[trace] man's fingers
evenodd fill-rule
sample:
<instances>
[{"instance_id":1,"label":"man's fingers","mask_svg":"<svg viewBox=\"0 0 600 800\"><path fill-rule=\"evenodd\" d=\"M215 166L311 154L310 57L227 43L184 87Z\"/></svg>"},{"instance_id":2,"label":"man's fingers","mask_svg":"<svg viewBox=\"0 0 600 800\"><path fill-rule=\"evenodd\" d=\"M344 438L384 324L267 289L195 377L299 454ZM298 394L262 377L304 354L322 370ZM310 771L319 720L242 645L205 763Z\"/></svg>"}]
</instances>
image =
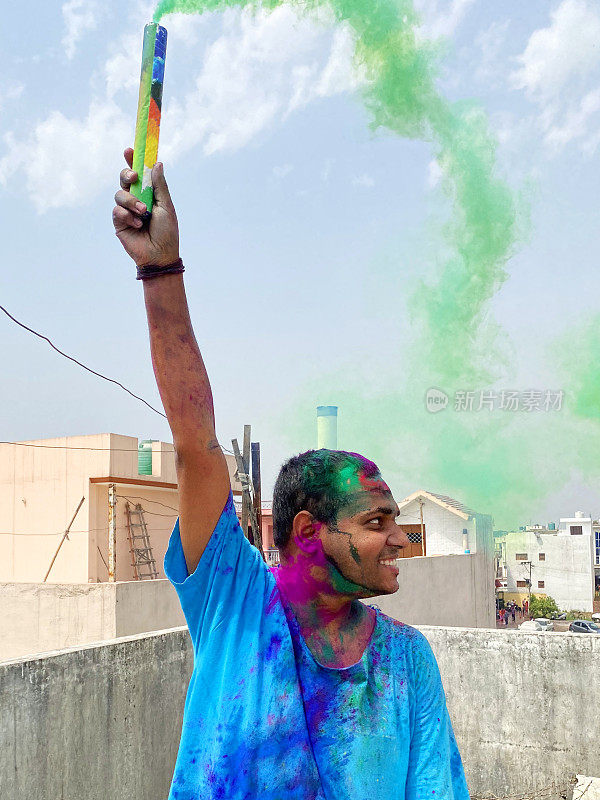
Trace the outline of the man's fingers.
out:
<instances>
[{"instance_id":1,"label":"man's fingers","mask_svg":"<svg viewBox=\"0 0 600 800\"><path fill-rule=\"evenodd\" d=\"M114 198L117 205L122 207L137 215L146 213L147 209L146 205L129 192L121 189L117 191Z\"/></svg>"},{"instance_id":2,"label":"man's fingers","mask_svg":"<svg viewBox=\"0 0 600 800\"><path fill-rule=\"evenodd\" d=\"M121 171L120 176L120 184L121 188L128 191L130 187L137 179L137 173L131 170L126 168Z\"/></svg>"},{"instance_id":3,"label":"man's fingers","mask_svg":"<svg viewBox=\"0 0 600 800\"><path fill-rule=\"evenodd\" d=\"M151 178L156 202L168 208L173 208L173 206L169 191L164 174L163 165L161 162L157 162L152 169Z\"/></svg>"},{"instance_id":4,"label":"man's fingers","mask_svg":"<svg viewBox=\"0 0 600 800\"><path fill-rule=\"evenodd\" d=\"M124 156L127 163L130 168L132 167L133 161L134 150L131 148L126 148L124 152Z\"/></svg>"},{"instance_id":5,"label":"man's fingers","mask_svg":"<svg viewBox=\"0 0 600 800\"><path fill-rule=\"evenodd\" d=\"M131 227L137 229L142 228L142 220L124 207L118 205L113 208L113 222L116 232L119 233L125 229Z\"/></svg>"}]
</instances>

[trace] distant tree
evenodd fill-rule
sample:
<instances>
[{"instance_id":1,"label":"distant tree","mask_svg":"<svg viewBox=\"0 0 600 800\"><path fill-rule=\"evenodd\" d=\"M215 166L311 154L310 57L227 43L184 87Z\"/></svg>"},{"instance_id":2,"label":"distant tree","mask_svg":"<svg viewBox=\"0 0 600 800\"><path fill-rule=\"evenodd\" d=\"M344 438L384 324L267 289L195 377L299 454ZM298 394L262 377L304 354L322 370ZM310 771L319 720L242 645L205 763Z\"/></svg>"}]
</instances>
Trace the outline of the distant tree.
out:
<instances>
[{"instance_id":1,"label":"distant tree","mask_svg":"<svg viewBox=\"0 0 600 800\"><path fill-rule=\"evenodd\" d=\"M531 597L529 608L529 613L532 618L539 618L548 617L553 613L559 612L558 606L553 598L549 596L542 596L533 594Z\"/></svg>"}]
</instances>

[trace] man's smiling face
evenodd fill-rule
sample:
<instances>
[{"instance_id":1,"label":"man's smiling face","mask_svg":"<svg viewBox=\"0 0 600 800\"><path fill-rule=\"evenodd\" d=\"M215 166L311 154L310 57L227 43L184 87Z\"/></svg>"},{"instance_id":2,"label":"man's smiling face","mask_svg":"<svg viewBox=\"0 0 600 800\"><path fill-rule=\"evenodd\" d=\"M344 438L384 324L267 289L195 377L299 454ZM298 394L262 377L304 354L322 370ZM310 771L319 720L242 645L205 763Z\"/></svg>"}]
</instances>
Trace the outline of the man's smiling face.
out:
<instances>
[{"instance_id":1,"label":"man's smiling face","mask_svg":"<svg viewBox=\"0 0 600 800\"><path fill-rule=\"evenodd\" d=\"M344 580L340 580L339 590L345 594L349 589L347 582L356 587L355 594L358 598L394 593L398 588L397 576L398 570L394 563L401 550L409 544L407 536L396 523L399 509L388 486L379 475L368 477L355 471L340 475L346 488L345 499L336 521L328 526L323 525L319 532L325 556L329 563Z\"/></svg>"}]
</instances>

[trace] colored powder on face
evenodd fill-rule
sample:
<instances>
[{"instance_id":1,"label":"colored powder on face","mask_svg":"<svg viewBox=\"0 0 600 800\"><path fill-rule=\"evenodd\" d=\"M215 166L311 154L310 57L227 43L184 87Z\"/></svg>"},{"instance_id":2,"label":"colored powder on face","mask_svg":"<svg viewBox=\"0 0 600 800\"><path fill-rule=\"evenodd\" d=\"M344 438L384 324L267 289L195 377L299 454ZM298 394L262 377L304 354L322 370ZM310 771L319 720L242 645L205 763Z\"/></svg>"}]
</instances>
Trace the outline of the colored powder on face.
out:
<instances>
[{"instance_id":1,"label":"colored powder on face","mask_svg":"<svg viewBox=\"0 0 600 800\"><path fill-rule=\"evenodd\" d=\"M302 477L298 488L304 497L302 509L309 511L317 521L329 525L334 523L341 508L352 504L355 498L362 498L371 487L387 491L387 486L383 481L375 464L357 453L321 449L306 452L292 459L298 462Z\"/></svg>"},{"instance_id":2,"label":"colored powder on face","mask_svg":"<svg viewBox=\"0 0 600 800\"><path fill-rule=\"evenodd\" d=\"M359 565L360 565L361 561L360 555L357 548L356 547L351 541L349 545L350 551L350 553L354 561Z\"/></svg>"},{"instance_id":3,"label":"colored powder on face","mask_svg":"<svg viewBox=\"0 0 600 800\"><path fill-rule=\"evenodd\" d=\"M321 540L315 540L313 550L306 555L300 547L297 556L288 559L273 571L278 584L294 607L309 607L316 597L337 594L362 596L363 587L347 579L327 558ZM328 609L314 608L315 618L312 622L315 627L321 627L329 623L336 615L330 616Z\"/></svg>"}]
</instances>

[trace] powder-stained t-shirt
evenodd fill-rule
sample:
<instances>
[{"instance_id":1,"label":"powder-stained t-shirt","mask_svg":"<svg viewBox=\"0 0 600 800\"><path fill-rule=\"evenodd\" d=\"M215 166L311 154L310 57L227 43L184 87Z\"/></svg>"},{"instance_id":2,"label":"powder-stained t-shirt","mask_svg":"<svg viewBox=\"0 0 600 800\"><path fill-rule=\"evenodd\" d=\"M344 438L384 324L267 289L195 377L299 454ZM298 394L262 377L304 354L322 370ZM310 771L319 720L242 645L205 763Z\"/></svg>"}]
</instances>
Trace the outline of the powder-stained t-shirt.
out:
<instances>
[{"instance_id":1,"label":"powder-stained t-shirt","mask_svg":"<svg viewBox=\"0 0 600 800\"><path fill-rule=\"evenodd\" d=\"M241 532L231 495L194 573L189 576L176 523L165 559L165 571L178 593L194 647L194 667L186 699L180 745L169 800L417 800L469 800L462 765L447 711L438 667L428 642L418 630L395 621L378 611L373 635L360 661L348 668L330 668L319 665L305 643L295 617L277 588L276 573L269 569Z\"/></svg>"}]
</instances>

